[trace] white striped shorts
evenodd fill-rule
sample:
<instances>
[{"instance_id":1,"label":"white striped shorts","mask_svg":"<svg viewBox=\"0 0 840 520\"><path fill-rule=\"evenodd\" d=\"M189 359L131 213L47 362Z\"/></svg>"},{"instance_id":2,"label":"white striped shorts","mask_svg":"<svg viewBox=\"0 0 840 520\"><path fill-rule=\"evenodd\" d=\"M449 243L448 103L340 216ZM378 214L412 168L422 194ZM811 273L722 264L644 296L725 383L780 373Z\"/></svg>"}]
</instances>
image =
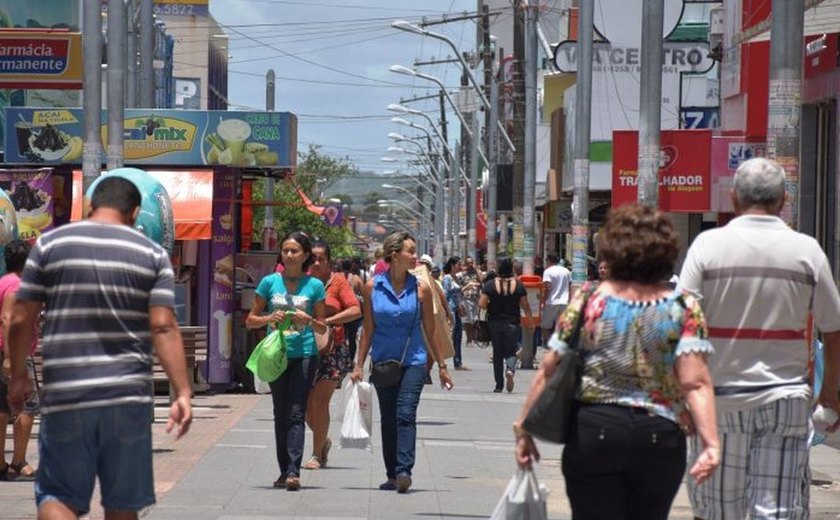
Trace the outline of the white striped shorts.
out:
<instances>
[{"instance_id":1,"label":"white striped shorts","mask_svg":"<svg viewBox=\"0 0 840 520\"><path fill-rule=\"evenodd\" d=\"M810 480L809 457L810 403L805 399L782 399L774 402L740 411L718 414L718 429L720 438L722 459L721 464L711 478L697 486L689 476L689 494L695 516L708 520L776 519L805 520L809 517ZM692 457L688 467L703 447L695 435L691 443Z\"/></svg>"}]
</instances>

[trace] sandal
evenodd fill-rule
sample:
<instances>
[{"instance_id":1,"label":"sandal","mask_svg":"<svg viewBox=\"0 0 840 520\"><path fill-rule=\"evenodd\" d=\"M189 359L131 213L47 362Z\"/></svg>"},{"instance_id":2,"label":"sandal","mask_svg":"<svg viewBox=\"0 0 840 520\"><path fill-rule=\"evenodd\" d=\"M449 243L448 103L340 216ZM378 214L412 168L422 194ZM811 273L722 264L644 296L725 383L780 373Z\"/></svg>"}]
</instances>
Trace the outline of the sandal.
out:
<instances>
[{"instance_id":1,"label":"sandal","mask_svg":"<svg viewBox=\"0 0 840 520\"><path fill-rule=\"evenodd\" d=\"M323 466L323 462L316 455L312 455L310 458L302 467L307 470L318 470Z\"/></svg>"},{"instance_id":2,"label":"sandal","mask_svg":"<svg viewBox=\"0 0 840 520\"><path fill-rule=\"evenodd\" d=\"M381 490L388 491L393 491L397 489L396 480L394 479L388 479L387 481L379 485L379 489Z\"/></svg>"},{"instance_id":3,"label":"sandal","mask_svg":"<svg viewBox=\"0 0 840 520\"><path fill-rule=\"evenodd\" d=\"M331 439L327 437L326 441L321 451L320 462L321 467L325 467L327 464L329 452L332 446Z\"/></svg>"},{"instance_id":4,"label":"sandal","mask_svg":"<svg viewBox=\"0 0 840 520\"><path fill-rule=\"evenodd\" d=\"M34 481L36 477L36 470L30 466L28 462L25 460L18 464L8 464L6 469L8 473L6 478L9 480L30 481ZM27 472L23 471L28 468Z\"/></svg>"}]
</instances>

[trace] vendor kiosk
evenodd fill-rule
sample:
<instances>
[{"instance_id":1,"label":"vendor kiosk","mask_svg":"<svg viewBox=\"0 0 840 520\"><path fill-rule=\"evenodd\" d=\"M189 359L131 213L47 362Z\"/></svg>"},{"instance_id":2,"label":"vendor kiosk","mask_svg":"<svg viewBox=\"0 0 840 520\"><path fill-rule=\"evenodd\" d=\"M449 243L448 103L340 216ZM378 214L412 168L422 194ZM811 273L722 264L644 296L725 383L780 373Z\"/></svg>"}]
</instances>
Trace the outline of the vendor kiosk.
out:
<instances>
[{"instance_id":1,"label":"vendor kiosk","mask_svg":"<svg viewBox=\"0 0 840 520\"><path fill-rule=\"evenodd\" d=\"M273 270L276 253L263 254L264 262L238 261L239 253L250 251L253 238L251 195L253 180L263 177L281 179L293 173L297 155L297 118L292 113L126 109L124 121L124 165L146 170L164 186L172 201L176 240L172 260L176 273L177 313L180 325L206 327L207 346L200 374L210 386L223 390L232 386L236 358L250 347L241 310L266 269ZM5 172L0 172L0 184L11 196L25 184L34 192L34 198L17 195L29 204L15 206L18 220L34 224L21 230L23 238L36 239L41 233L71 220L82 219L82 177L80 169L84 117L82 109L53 109L6 107L6 121L17 121L16 132L5 135ZM103 151L107 140L107 113L101 113Z\"/></svg>"}]
</instances>

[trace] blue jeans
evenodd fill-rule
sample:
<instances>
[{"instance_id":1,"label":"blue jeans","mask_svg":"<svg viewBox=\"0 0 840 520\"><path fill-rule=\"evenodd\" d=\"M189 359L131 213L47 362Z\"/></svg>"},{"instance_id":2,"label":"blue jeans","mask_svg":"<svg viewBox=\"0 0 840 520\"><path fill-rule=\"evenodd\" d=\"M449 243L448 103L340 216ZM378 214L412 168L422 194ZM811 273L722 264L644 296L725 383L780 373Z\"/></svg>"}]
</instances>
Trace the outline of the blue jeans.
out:
<instances>
[{"instance_id":1,"label":"blue jeans","mask_svg":"<svg viewBox=\"0 0 840 520\"><path fill-rule=\"evenodd\" d=\"M270 383L273 404L275 437L277 462L282 475L292 475L299 476L304 447L305 435L305 414L309 392L312 387L316 372L319 366L319 356L312 356L304 358L289 358L286 370L278 379Z\"/></svg>"},{"instance_id":2,"label":"blue jeans","mask_svg":"<svg viewBox=\"0 0 840 520\"><path fill-rule=\"evenodd\" d=\"M138 403L55 412L42 416L39 434L39 464L35 487L36 504L39 508L49 501L60 501L81 516L88 512L96 478L100 480L101 502L106 510L138 511L155 503L152 464L151 403Z\"/></svg>"},{"instance_id":3,"label":"blue jeans","mask_svg":"<svg viewBox=\"0 0 840 520\"><path fill-rule=\"evenodd\" d=\"M383 447L383 457L386 468L387 479L394 479L400 475L410 476L415 462L416 442L416 413L424 383L426 373L424 364L413 366L404 366L401 378L398 384L385 388L376 386L381 418L381 431Z\"/></svg>"},{"instance_id":4,"label":"blue jeans","mask_svg":"<svg viewBox=\"0 0 840 520\"><path fill-rule=\"evenodd\" d=\"M461 349L462 339L462 319L458 314L457 307L452 313L454 317L454 321L451 334L455 353L453 361L455 367L460 367L462 364L462 353Z\"/></svg>"}]
</instances>

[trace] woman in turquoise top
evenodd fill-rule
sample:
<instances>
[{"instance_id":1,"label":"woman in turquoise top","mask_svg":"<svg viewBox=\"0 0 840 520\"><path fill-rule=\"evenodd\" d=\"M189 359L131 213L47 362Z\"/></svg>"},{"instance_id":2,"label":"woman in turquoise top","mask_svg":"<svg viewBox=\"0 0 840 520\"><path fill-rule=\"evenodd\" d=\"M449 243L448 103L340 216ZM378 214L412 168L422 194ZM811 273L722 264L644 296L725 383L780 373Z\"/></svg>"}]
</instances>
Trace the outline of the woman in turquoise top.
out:
<instances>
[{"instance_id":1,"label":"woman in turquoise top","mask_svg":"<svg viewBox=\"0 0 840 520\"><path fill-rule=\"evenodd\" d=\"M524 469L540 458L532 438L520 425L568 348L577 327L581 327L577 344L583 364L569 436L563 451L562 468L574 520L622 518L666 519L687 467L685 433L695 430L703 446L688 474L700 483L714 472L720 460L712 384L705 357L712 353L700 304L692 295L667 287L679 250L674 227L667 216L647 206L631 204L612 209L598 236L598 251L609 267L610 277L595 287L587 285L577 292L556 325L556 331L549 341L550 352L545 355L514 429L517 438L516 459Z\"/></svg>"},{"instance_id":2,"label":"woman in turquoise top","mask_svg":"<svg viewBox=\"0 0 840 520\"><path fill-rule=\"evenodd\" d=\"M396 231L386 238L383 245L384 259L389 265L389 269L366 283L364 288L363 335L358 350L356 363L351 379L355 382L362 381L363 365L369 352L374 363L390 360L402 360L402 373L398 383L387 387L374 383L377 392L381 417L381 430L387 481L379 488L405 494L411 485L411 476L415 458L416 430L416 412L424 385L427 355L431 355L438 365L441 384L449 390L453 385L444 362L442 346L436 340L432 289L409 272L416 264L416 242L410 234ZM427 352L424 335L432 340Z\"/></svg>"},{"instance_id":3,"label":"woman in turquoise top","mask_svg":"<svg viewBox=\"0 0 840 520\"><path fill-rule=\"evenodd\" d=\"M276 454L281 476L274 482L274 487L284 487L292 492L300 488L299 476L304 447L305 429L305 413L309 392L313 385L319 359L314 331L320 334L327 334L324 284L316 278L306 274L313 261L311 243L308 236L300 232L292 232L281 241L281 255L284 273L274 273L263 278L256 289L252 307L246 319L246 327L253 328L276 326L290 316L293 324L283 333L286 339L288 364L284 373L270 384L273 401ZM267 304L269 313L262 314Z\"/></svg>"}]
</instances>

